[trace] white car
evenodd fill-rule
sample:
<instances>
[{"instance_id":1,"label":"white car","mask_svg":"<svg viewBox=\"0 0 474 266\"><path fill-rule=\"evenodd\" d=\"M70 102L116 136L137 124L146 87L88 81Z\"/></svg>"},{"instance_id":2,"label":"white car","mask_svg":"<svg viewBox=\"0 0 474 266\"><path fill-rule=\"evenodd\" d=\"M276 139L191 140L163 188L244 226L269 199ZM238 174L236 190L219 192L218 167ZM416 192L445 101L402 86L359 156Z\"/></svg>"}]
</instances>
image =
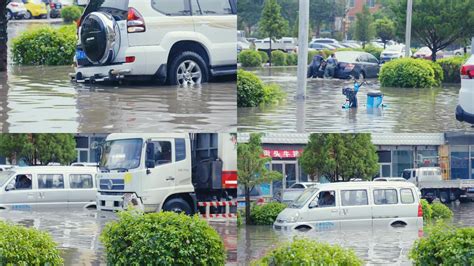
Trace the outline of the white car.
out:
<instances>
[{"instance_id":1,"label":"white car","mask_svg":"<svg viewBox=\"0 0 474 266\"><path fill-rule=\"evenodd\" d=\"M326 38L313 38L311 42L311 43L315 43L328 44L335 48L344 48L344 46L339 43L336 39Z\"/></svg>"},{"instance_id":2,"label":"white car","mask_svg":"<svg viewBox=\"0 0 474 266\"><path fill-rule=\"evenodd\" d=\"M71 77L78 82L96 82L108 80L153 78L172 85L181 84L193 84L206 82L212 77L224 75L233 75L237 72L236 29L236 0L224 0L220 1L208 0L177 1L169 0L106 0L91 2L86 8L79 22L78 43L75 58L76 69Z\"/></svg>"},{"instance_id":3,"label":"white car","mask_svg":"<svg viewBox=\"0 0 474 266\"><path fill-rule=\"evenodd\" d=\"M19 19L23 18L26 13L27 13L27 9L26 8L21 0L13 0L8 2L6 9L8 10L6 11L6 16L7 20L15 19Z\"/></svg>"},{"instance_id":4,"label":"white car","mask_svg":"<svg viewBox=\"0 0 474 266\"><path fill-rule=\"evenodd\" d=\"M423 214L419 194L415 185L409 182L340 182L320 184L313 188L306 189L298 198L278 215L273 226L275 230L327 230L360 226L410 227L423 228Z\"/></svg>"},{"instance_id":5,"label":"white car","mask_svg":"<svg viewBox=\"0 0 474 266\"><path fill-rule=\"evenodd\" d=\"M454 50L454 55L457 56L463 56L464 54L464 47L462 47L456 50ZM467 54L471 54L471 47L470 45L466 47L466 50Z\"/></svg>"},{"instance_id":6,"label":"white car","mask_svg":"<svg viewBox=\"0 0 474 266\"><path fill-rule=\"evenodd\" d=\"M461 68L461 88L459 94L459 102L456 108L456 120L463 122L467 122L474 125L474 57L472 54L467 61Z\"/></svg>"},{"instance_id":7,"label":"white car","mask_svg":"<svg viewBox=\"0 0 474 266\"><path fill-rule=\"evenodd\" d=\"M403 58L405 55L405 50L406 52L405 45L391 45L393 46L388 46L386 49L381 52L380 59L381 62L386 62L390 61L394 59ZM410 50L410 52L410 57L412 54Z\"/></svg>"}]
</instances>

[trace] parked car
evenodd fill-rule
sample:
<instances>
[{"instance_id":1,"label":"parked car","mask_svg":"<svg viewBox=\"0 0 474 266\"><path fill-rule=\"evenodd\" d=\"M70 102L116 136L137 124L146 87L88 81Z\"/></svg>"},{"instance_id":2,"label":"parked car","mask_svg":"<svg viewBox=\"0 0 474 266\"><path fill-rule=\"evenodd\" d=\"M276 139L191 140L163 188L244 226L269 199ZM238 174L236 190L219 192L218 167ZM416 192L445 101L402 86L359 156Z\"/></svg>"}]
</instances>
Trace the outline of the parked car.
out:
<instances>
[{"instance_id":1,"label":"parked car","mask_svg":"<svg viewBox=\"0 0 474 266\"><path fill-rule=\"evenodd\" d=\"M22 1L23 0L9 0L9 1L6 7L6 16L7 20L16 19L20 19L24 17L26 15L27 11L26 7L25 6Z\"/></svg>"},{"instance_id":2,"label":"parked car","mask_svg":"<svg viewBox=\"0 0 474 266\"><path fill-rule=\"evenodd\" d=\"M75 59L76 68L72 78L78 82L96 82L110 80L150 78L159 80L174 85L203 83L208 81L211 77L237 74L236 49L236 0L222 1L217 6L214 0L200 0L199 5L193 0L193 11L187 1L172 1L156 0L151 2L142 0L133 1L123 0L105 0L97 2L91 2L86 8L79 22L78 41Z\"/></svg>"},{"instance_id":3,"label":"parked car","mask_svg":"<svg viewBox=\"0 0 474 266\"><path fill-rule=\"evenodd\" d=\"M310 43L308 48L314 50L326 50L324 49L331 50L336 50L336 47L332 46L331 44L323 43Z\"/></svg>"},{"instance_id":4,"label":"parked car","mask_svg":"<svg viewBox=\"0 0 474 266\"><path fill-rule=\"evenodd\" d=\"M320 184L315 187L306 190L292 203L278 215L273 226L275 230L323 230L345 228L356 226L372 226L411 227L423 228L423 214L418 193L414 184L407 182L339 182L337 183Z\"/></svg>"},{"instance_id":5,"label":"parked car","mask_svg":"<svg viewBox=\"0 0 474 266\"><path fill-rule=\"evenodd\" d=\"M63 7L63 5L61 1L59 0L50 0L49 2L50 8L50 12L49 14L50 18L57 18L61 17L61 11Z\"/></svg>"},{"instance_id":6,"label":"parked car","mask_svg":"<svg viewBox=\"0 0 474 266\"><path fill-rule=\"evenodd\" d=\"M335 57L339 62L335 72L335 78L347 79L353 77L354 77L360 80L367 78L376 78L378 75L380 69L379 62L372 54L364 52L352 51L341 51L335 53Z\"/></svg>"},{"instance_id":7,"label":"parked car","mask_svg":"<svg viewBox=\"0 0 474 266\"><path fill-rule=\"evenodd\" d=\"M14 167L16 166L10 165L0 165L0 171L6 171L13 168Z\"/></svg>"},{"instance_id":8,"label":"parked car","mask_svg":"<svg viewBox=\"0 0 474 266\"><path fill-rule=\"evenodd\" d=\"M47 18L48 11L47 10L45 3L42 2L42 0L23 0L24 5L27 10L26 14L24 16L25 19L38 18Z\"/></svg>"},{"instance_id":9,"label":"parked car","mask_svg":"<svg viewBox=\"0 0 474 266\"><path fill-rule=\"evenodd\" d=\"M55 208L59 207L70 208L96 208L96 195L97 191L95 182L96 168L84 167L58 166L34 166L32 167L17 167L4 171L0 172L0 209L21 210L31 210Z\"/></svg>"},{"instance_id":10,"label":"parked car","mask_svg":"<svg viewBox=\"0 0 474 266\"><path fill-rule=\"evenodd\" d=\"M265 203L265 199L263 195L263 193L260 187L256 186L254 186L250 192L250 201L255 204L258 205ZM239 186L237 192L237 196L238 208L244 208L245 206L245 193L243 189Z\"/></svg>"},{"instance_id":11,"label":"parked car","mask_svg":"<svg viewBox=\"0 0 474 266\"><path fill-rule=\"evenodd\" d=\"M455 111L456 119L459 121L474 124L474 57L472 54L467 61L461 68L461 88L459 94L459 101Z\"/></svg>"},{"instance_id":12,"label":"parked car","mask_svg":"<svg viewBox=\"0 0 474 266\"><path fill-rule=\"evenodd\" d=\"M328 38L313 38L311 42L311 43L315 43L328 44L336 48L344 48L336 39Z\"/></svg>"},{"instance_id":13,"label":"parked car","mask_svg":"<svg viewBox=\"0 0 474 266\"><path fill-rule=\"evenodd\" d=\"M297 46L297 40L296 38L288 37L283 37L280 39L276 40L272 40L271 45L272 45L271 49L273 50L271 51L278 50L288 52L294 51ZM255 43L257 50L264 51L269 51L270 49L270 38L264 38L266 39L255 40L254 44Z\"/></svg>"},{"instance_id":14,"label":"parked car","mask_svg":"<svg viewBox=\"0 0 474 266\"><path fill-rule=\"evenodd\" d=\"M391 45L393 46L389 46L381 52L380 59L380 60L382 63L390 61L394 59L401 58L403 58L405 55L405 45ZM410 55L411 57L412 53L410 50Z\"/></svg>"},{"instance_id":15,"label":"parked car","mask_svg":"<svg viewBox=\"0 0 474 266\"><path fill-rule=\"evenodd\" d=\"M454 50L454 55L457 56L463 56L464 54L464 47L462 47L456 50ZM466 47L466 52L469 54L471 54L471 47L470 45Z\"/></svg>"},{"instance_id":16,"label":"parked car","mask_svg":"<svg viewBox=\"0 0 474 266\"><path fill-rule=\"evenodd\" d=\"M298 182L300 183L296 183L292 184L289 188L283 189L279 191L275 194L274 199L278 201L279 202L288 204L295 200L303 191L307 188L313 187L319 183L313 182Z\"/></svg>"},{"instance_id":17,"label":"parked car","mask_svg":"<svg viewBox=\"0 0 474 266\"><path fill-rule=\"evenodd\" d=\"M432 53L430 49L429 48L425 46L416 51L413 55L413 56L417 58L421 58L429 60L431 60ZM442 51L438 51L436 54L436 58L439 59L443 58L444 56L444 52Z\"/></svg>"},{"instance_id":18,"label":"parked car","mask_svg":"<svg viewBox=\"0 0 474 266\"><path fill-rule=\"evenodd\" d=\"M362 48L361 44L357 41L353 40L346 40L348 41L344 41L343 44L350 45L354 48Z\"/></svg>"}]
</instances>

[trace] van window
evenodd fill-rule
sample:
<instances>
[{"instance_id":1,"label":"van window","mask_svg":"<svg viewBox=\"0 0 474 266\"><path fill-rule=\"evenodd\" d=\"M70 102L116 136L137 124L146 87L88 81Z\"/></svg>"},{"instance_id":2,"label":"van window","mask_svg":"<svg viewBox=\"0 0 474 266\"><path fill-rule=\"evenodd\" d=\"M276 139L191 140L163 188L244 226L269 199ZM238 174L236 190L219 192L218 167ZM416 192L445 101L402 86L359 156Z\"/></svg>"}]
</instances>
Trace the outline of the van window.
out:
<instances>
[{"instance_id":1,"label":"van window","mask_svg":"<svg viewBox=\"0 0 474 266\"><path fill-rule=\"evenodd\" d=\"M318 198L318 207L334 207L335 205L335 191L323 191L319 193Z\"/></svg>"},{"instance_id":2,"label":"van window","mask_svg":"<svg viewBox=\"0 0 474 266\"><path fill-rule=\"evenodd\" d=\"M206 16L213 15L227 15L232 14L232 9L229 0L191 0L192 3L193 15L202 15Z\"/></svg>"},{"instance_id":3,"label":"van window","mask_svg":"<svg viewBox=\"0 0 474 266\"><path fill-rule=\"evenodd\" d=\"M26 175L17 175L13 181L14 186L15 190L31 190L32 188L32 175L28 174L24 174Z\"/></svg>"},{"instance_id":4,"label":"van window","mask_svg":"<svg viewBox=\"0 0 474 266\"><path fill-rule=\"evenodd\" d=\"M93 179L92 175L86 174L72 174L69 176L70 188L77 189L84 189L93 188Z\"/></svg>"},{"instance_id":5,"label":"van window","mask_svg":"<svg viewBox=\"0 0 474 266\"><path fill-rule=\"evenodd\" d=\"M414 197L413 193L411 189L401 189L400 191L400 195L401 203L405 204L409 204L414 203Z\"/></svg>"},{"instance_id":6,"label":"van window","mask_svg":"<svg viewBox=\"0 0 474 266\"><path fill-rule=\"evenodd\" d=\"M396 204L398 203L398 199L397 192L395 189L376 189L373 191L374 197L374 203L377 205L392 204Z\"/></svg>"},{"instance_id":7,"label":"van window","mask_svg":"<svg viewBox=\"0 0 474 266\"><path fill-rule=\"evenodd\" d=\"M185 139L179 138L181 139L175 139L175 151L176 149L175 161L181 161L185 159L186 158L186 154Z\"/></svg>"},{"instance_id":8,"label":"van window","mask_svg":"<svg viewBox=\"0 0 474 266\"><path fill-rule=\"evenodd\" d=\"M341 192L341 196L342 206L353 206L368 205L368 200L367 191L365 190L342 190Z\"/></svg>"},{"instance_id":9,"label":"van window","mask_svg":"<svg viewBox=\"0 0 474 266\"><path fill-rule=\"evenodd\" d=\"M187 16L191 15L190 9L189 6L189 2L186 0L152 0L152 7L159 12L167 16Z\"/></svg>"},{"instance_id":10,"label":"van window","mask_svg":"<svg viewBox=\"0 0 474 266\"><path fill-rule=\"evenodd\" d=\"M64 187L64 179L62 174L38 174L38 188L41 189L63 189Z\"/></svg>"},{"instance_id":11,"label":"van window","mask_svg":"<svg viewBox=\"0 0 474 266\"><path fill-rule=\"evenodd\" d=\"M172 161L172 149L171 142L169 141L153 141L155 149L154 154L155 164L156 166L164 164L171 163Z\"/></svg>"}]
</instances>

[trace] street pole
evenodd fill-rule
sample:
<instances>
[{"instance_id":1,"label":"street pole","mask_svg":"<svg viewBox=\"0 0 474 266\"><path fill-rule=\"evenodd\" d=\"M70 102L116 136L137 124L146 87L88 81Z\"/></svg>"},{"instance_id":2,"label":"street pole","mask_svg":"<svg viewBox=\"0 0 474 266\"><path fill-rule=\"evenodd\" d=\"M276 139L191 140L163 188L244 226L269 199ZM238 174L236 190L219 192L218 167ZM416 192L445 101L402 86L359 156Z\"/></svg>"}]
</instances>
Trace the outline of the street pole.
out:
<instances>
[{"instance_id":1,"label":"street pole","mask_svg":"<svg viewBox=\"0 0 474 266\"><path fill-rule=\"evenodd\" d=\"M407 15L406 26L406 30L405 43L406 41L405 48L405 57L410 57L411 37L412 12L412 8L413 0L408 0L407 3Z\"/></svg>"},{"instance_id":2,"label":"street pole","mask_svg":"<svg viewBox=\"0 0 474 266\"><path fill-rule=\"evenodd\" d=\"M297 100L304 100L306 97L307 74L307 70L308 42L309 18L309 0L299 0L299 23L298 46L298 56L297 79L297 85L298 85L296 97Z\"/></svg>"}]
</instances>

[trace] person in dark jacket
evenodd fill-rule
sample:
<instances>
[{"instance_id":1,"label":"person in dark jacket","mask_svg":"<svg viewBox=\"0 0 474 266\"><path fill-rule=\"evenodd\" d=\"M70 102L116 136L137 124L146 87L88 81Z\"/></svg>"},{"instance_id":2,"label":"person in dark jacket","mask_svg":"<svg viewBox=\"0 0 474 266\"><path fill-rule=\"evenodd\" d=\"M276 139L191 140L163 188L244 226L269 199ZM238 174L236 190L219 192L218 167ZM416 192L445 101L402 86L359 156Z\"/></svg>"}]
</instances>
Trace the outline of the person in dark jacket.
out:
<instances>
[{"instance_id":1,"label":"person in dark jacket","mask_svg":"<svg viewBox=\"0 0 474 266\"><path fill-rule=\"evenodd\" d=\"M323 58L324 54L321 50L318 54L313 57L311 64L310 64L308 69L308 73L307 77L310 78L314 78L318 77L321 67L323 67L323 66L325 62L324 57Z\"/></svg>"},{"instance_id":2,"label":"person in dark jacket","mask_svg":"<svg viewBox=\"0 0 474 266\"><path fill-rule=\"evenodd\" d=\"M327 64L325 69L324 76L325 78L329 77L334 78L336 69L338 62L335 56L335 54L331 54L331 55L327 60Z\"/></svg>"}]
</instances>

